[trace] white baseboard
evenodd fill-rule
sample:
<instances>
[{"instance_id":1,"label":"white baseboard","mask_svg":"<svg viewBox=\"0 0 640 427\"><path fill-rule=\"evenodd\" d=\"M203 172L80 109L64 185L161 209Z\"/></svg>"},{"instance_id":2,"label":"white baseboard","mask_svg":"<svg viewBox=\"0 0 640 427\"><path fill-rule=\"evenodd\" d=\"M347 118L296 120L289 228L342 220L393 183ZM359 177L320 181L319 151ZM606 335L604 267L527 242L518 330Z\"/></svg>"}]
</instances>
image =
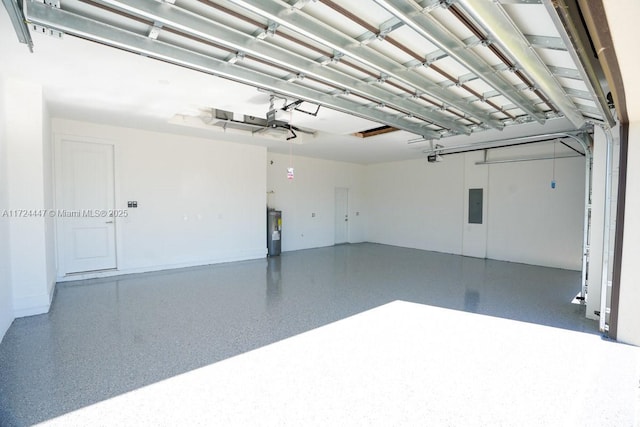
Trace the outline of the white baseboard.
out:
<instances>
[{"instance_id":1,"label":"white baseboard","mask_svg":"<svg viewBox=\"0 0 640 427\"><path fill-rule=\"evenodd\" d=\"M49 293L24 297L14 298L13 303L15 318L23 317L48 313L51 305L55 287L53 287Z\"/></svg>"},{"instance_id":2,"label":"white baseboard","mask_svg":"<svg viewBox=\"0 0 640 427\"><path fill-rule=\"evenodd\" d=\"M44 294L30 296L17 298L13 298L11 309L0 315L0 343L12 323L16 318L42 314L49 312L55 291L55 282L52 282L48 288L48 293Z\"/></svg>"},{"instance_id":3,"label":"white baseboard","mask_svg":"<svg viewBox=\"0 0 640 427\"><path fill-rule=\"evenodd\" d=\"M5 313L0 314L0 342L1 342L12 323L14 319L14 316L12 311L8 311Z\"/></svg>"},{"instance_id":4,"label":"white baseboard","mask_svg":"<svg viewBox=\"0 0 640 427\"><path fill-rule=\"evenodd\" d=\"M264 259L266 256L266 249L249 251L223 256L225 257L207 259L189 262L166 264L154 265L138 267L122 268L115 269L81 273L75 273L56 278L58 282L65 282L90 279L151 272L201 266L225 263L230 262L245 261L259 259Z\"/></svg>"}]
</instances>

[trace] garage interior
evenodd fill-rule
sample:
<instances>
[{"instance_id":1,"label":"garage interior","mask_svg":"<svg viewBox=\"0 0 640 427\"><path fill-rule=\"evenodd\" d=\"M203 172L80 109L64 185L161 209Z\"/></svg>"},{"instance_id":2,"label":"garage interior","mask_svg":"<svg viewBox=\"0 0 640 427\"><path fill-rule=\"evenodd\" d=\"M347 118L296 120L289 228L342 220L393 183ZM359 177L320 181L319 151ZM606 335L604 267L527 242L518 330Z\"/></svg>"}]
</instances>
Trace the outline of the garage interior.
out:
<instances>
[{"instance_id":1,"label":"garage interior","mask_svg":"<svg viewBox=\"0 0 640 427\"><path fill-rule=\"evenodd\" d=\"M630 0L366 0L3 0L0 81L0 365L0 425L175 424L332 424L349 420L354 424L555 425L631 425L640 421L640 323L635 308L640 301L638 254L640 196L630 191L637 184L635 136L638 107L633 21L640 7ZM283 214L276 231L267 227L267 208ZM276 240L282 253L267 254L267 240Z\"/></svg>"}]
</instances>

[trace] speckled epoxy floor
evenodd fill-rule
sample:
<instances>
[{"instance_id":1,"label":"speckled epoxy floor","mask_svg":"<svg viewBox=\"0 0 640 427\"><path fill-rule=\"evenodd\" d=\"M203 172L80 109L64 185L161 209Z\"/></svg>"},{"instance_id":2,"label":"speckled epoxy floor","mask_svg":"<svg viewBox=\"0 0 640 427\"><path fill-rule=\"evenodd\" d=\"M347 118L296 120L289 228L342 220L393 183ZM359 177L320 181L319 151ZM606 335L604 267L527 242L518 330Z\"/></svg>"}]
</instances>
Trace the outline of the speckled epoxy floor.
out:
<instances>
[{"instance_id":1,"label":"speckled epoxy floor","mask_svg":"<svg viewBox=\"0 0 640 427\"><path fill-rule=\"evenodd\" d=\"M0 426L21 426L42 422L125 393L217 362L397 300L401 300L549 326L597 335L597 323L584 319L584 307L569 303L579 290L580 276L578 272L471 258L372 244L356 244L285 253L276 258L162 272L59 284L50 314L15 320L0 346Z\"/></svg>"}]
</instances>

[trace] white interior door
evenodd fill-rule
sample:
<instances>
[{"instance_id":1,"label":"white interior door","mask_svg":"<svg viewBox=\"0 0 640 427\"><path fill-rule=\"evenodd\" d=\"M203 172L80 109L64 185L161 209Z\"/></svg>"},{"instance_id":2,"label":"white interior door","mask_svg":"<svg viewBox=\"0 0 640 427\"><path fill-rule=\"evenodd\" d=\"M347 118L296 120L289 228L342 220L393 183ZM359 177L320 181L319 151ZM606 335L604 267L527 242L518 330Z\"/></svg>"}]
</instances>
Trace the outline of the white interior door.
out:
<instances>
[{"instance_id":1,"label":"white interior door","mask_svg":"<svg viewBox=\"0 0 640 427\"><path fill-rule=\"evenodd\" d=\"M59 174L58 191L59 196L57 205L63 265L65 274L110 269L116 269L116 262L114 202L114 157L112 145L61 140L60 163L61 170Z\"/></svg>"},{"instance_id":2,"label":"white interior door","mask_svg":"<svg viewBox=\"0 0 640 427\"><path fill-rule=\"evenodd\" d=\"M348 211L348 196L349 190L346 188L335 188L335 244L348 243L349 218Z\"/></svg>"}]
</instances>

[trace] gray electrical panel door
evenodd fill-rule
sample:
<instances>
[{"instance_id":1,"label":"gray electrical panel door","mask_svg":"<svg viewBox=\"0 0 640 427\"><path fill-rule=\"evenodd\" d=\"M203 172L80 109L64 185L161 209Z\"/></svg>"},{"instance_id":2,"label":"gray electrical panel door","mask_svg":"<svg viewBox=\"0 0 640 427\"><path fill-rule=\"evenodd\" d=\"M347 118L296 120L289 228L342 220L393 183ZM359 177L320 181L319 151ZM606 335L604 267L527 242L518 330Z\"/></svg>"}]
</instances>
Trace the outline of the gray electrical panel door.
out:
<instances>
[{"instance_id":1,"label":"gray electrical panel door","mask_svg":"<svg viewBox=\"0 0 640 427\"><path fill-rule=\"evenodd\" d=\"M478 189L469 189L468 212L468 223L473 224L482 224L483 220L483 189L482 188Z\"/></svg>"}]
</instances>

